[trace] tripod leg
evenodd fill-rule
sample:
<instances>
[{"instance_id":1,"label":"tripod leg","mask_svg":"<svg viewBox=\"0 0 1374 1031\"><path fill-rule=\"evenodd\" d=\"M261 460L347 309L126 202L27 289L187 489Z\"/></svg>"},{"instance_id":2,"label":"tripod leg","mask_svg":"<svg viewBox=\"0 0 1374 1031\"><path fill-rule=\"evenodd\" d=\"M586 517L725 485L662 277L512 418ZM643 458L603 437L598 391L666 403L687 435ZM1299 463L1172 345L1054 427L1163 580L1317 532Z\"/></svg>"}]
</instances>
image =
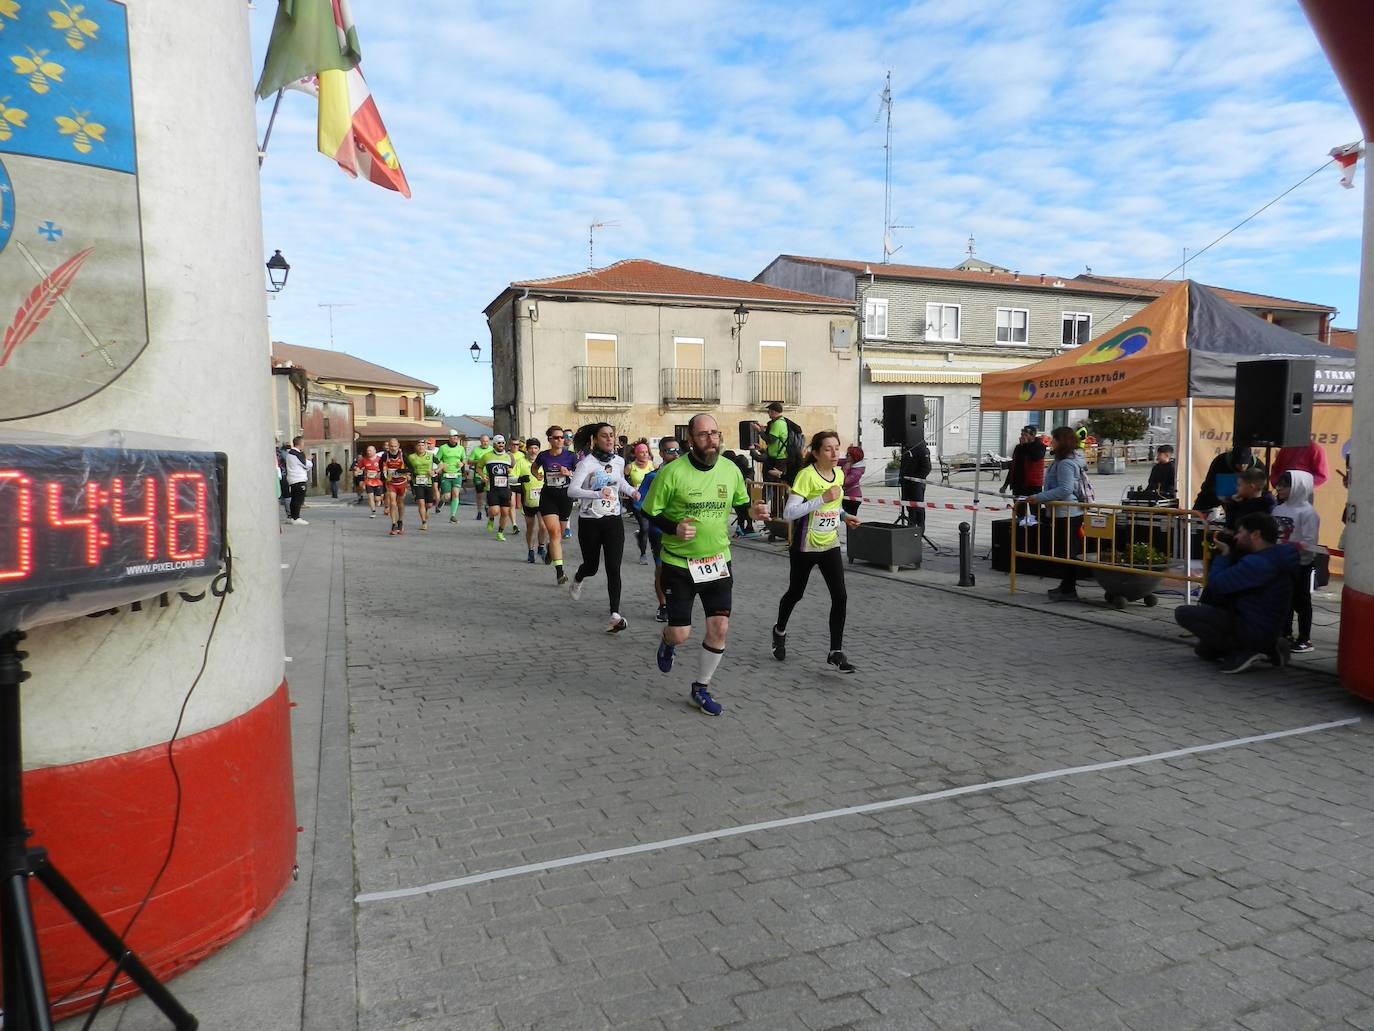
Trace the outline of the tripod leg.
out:
<instances>
[{"instance_id":1,"label":"tripod leg","mask_svg":"<svg viewBox=\"0 0 1374 1031\"><path fill-rule=\"evenodd\" d=\"M198 1020L182 1007L178 1001L52 864L41 850L33 850L31 861L35 875L48 891L72 916L83 929L116 963L120 963L134 982L179 1031L196 1031Z\"/></svg>"},{"instance_id":2,"label":"tripod leg","mask_svg":"<svg viewBox=\"0 0 1374 1031\"><path fill-rule=\"evenodd\" d=\"M36 934L27 888L27 879L23 873L10 873L5 879L3 890L5 949L5 984L6 1028L12 1026L21 1031L51 1031L52 1027ZM19 1002L14 1011L17 1018L11 1026L10 1005ZM11 991L11 975L17 980Z\"/></svg>"}]
</instances>

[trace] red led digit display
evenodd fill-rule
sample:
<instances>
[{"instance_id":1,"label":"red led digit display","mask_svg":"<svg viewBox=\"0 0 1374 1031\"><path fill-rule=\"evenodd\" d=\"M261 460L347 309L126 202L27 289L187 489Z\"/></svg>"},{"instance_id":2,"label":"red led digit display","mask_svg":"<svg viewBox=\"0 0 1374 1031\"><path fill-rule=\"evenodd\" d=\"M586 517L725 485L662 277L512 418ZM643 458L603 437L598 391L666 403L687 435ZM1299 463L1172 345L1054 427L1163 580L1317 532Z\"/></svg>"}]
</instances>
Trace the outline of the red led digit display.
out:
<instances>
[{"instance_id":1,"label":"red led digit display","mask_svg":"<svg viewBox=\"0 0 1374 1031\"><path fill-rule=\"evenodd\" d=\"M169 557L176 560L193 560L202 558L206 554L207 534L206 503L207 499L207 489L204 476L196 473L176 473L169 477L167 488L167 498L170 517L168 529L168 545ZM181 548L181 538L184 531L189 531L190 547L186 549ZM190 497L190 511L184 510L188 493Z\"/></svg>"},{"instance_id":2,"label":"red led digit display","mask_svg":"<svg viewBox=\"0 0 1374 1031\"><path fill-rule=\"evenodd\" d=\"M0 510L1 527L12 528L12 543L8 541L0 546L0 582L25 579L31 574L33 546L32 513L32 481L19 470L3 469L0 473L0 503L5 504Z\"/></svg>"},{"instance_id":3,"label":"red led digit display","mask_svg":"<svg viewBox=\"0 0 1374 1031\"><path fill-rule=\"evenodd\" d=\"M155 477L144 477L141 484L144 501L143 514L127 514L125 507L125 488L124 481L117 477L112 480L108 500L112 521L118 525L131 525L144 524L144 547L145 557L151 560L157 556L157 483ZM134 483L140 482L135 478Z\"/></svg>"},{"instance_id":4,"label":"red led digit display","mask_svg":"<svg viewBox=\"0 0 1374 1031\"><path fill-rule=\"evenodd\" d=\"M148 584L153 595L158 585L214 576L224 559L227 461L220 453L70 447L0 443L0 625L6 624L5 614L55 602L70 608L69 599L83 592Z\"/></svg>"},{"instance_id":5,"label":"red led digit display","mask_svg":"<svg viewBox=\"0 0 1374 1031\"><path fill-rule=\"evenodd\" d=\"M57 529L82 528L84 533L84 551L86 564L96 567L100 561L100 551L102 543L109 543L109 536L101 532L99 522L99 505L101 493L98 483L85 484L78 494L85 500L85 514L78 516L64 516L62 500L64 485L59 482L48 481L46 485L47 495L47 520L49 526Z\"/></svg>"}]
</instances>

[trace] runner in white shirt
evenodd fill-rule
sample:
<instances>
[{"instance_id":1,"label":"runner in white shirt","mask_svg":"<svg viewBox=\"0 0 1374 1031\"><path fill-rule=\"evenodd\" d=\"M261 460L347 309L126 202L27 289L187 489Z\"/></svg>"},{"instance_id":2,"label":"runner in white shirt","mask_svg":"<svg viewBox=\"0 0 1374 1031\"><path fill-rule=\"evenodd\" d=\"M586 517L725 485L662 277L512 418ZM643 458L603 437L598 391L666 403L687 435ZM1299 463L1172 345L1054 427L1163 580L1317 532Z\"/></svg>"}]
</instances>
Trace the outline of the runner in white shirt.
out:
<instances>
[{"instance_id":1,"label":"runner in white shirt","mask_svg":"<svg viewBox=\"0 0 1374 1031\"><path fill-rule=\"evenodd\" d=\"M575 468L568 490L569 496L579 503L578 538L583 558L569 589L574 601L580 597L584 580L597 574L600 559L604 554L610 613L607 633L618 633L628 626L620 612L621 588L621 563L624 545L624 522L622 516L621 494L638 501L639 494L624 477L624 458L615 453L616 435L612 424L600 423L594 427L589 453Z\"/></svg>"}]
</instances>

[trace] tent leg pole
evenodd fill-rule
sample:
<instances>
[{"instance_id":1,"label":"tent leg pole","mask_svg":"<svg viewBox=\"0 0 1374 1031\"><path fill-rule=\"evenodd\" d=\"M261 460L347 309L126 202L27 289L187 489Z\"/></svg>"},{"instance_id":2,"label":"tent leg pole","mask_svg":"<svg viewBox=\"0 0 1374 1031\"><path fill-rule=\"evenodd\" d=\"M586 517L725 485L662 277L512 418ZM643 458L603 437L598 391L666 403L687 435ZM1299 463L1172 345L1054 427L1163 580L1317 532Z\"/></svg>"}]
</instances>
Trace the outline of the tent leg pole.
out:
<instances>
[{"instance_id":1,"label":"tent leg pole","mask_svg":"<svg viewBox=\"0 0 1374 1031\"><path fill-rule=\"evenodd\" d=\"M1193 469L1194 447L1193 418L1193 400L1190 395L1186 401L1186 420L1184 429L1186 433L1184 481L1185 488L1183 497L1191 502L1193 498ZM1184 548L1185 570L1191 576L1191 525L1185 521ZM1185 580L1185 605L1193 604L1192 582Z\"/></svg>"}]
</instances>

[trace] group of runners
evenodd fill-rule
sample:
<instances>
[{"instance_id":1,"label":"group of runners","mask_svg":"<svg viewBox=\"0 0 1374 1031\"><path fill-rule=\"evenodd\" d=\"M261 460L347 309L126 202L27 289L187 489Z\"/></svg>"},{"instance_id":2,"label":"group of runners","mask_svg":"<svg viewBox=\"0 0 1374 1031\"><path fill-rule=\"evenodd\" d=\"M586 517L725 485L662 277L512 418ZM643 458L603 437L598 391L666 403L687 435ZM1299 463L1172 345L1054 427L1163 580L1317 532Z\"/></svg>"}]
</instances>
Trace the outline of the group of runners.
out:
<instances>
[{"instance_id":1,"label":"group of runners","mask_svg":"<svg viewBox=\"0 0 1374 1031\"><path fill-rule=\"evenodd\" d=\"M711 683L724 654L733 602L734 579L729 524L732 513L742 523L770 518L768 503L752 498L738 464L721 458L722 435L715 417L704 413L690 419L686 442L667 436L657 441L657 464L646 441L634 446L629 462L617 449L615 427L604 422L581 427L575 434L557 425L546 429L547 448L534 436L511 447L502 435L482 436L477 447L465 448L456 433L434 450L423 440L406 456L395 438L379 453L370 445L355 463L355 480L375 519L379 503L392 522L391 535L404 534L404 495L411 490L423 531L427 531L431 512L448 504L450 522L458 522L459 496L465 473L471 475L477 502L476 516L500 542L519 532L518 518L524 516L528 564L546 564L576 602L589 579L604 574L609 613L606 633L619 634L629 626L621 610L626 513L634 517L641 564L653 560L657 622L665 623L655 661L668 674L691 633L694 603L699 597L705 618L705 635L688 695L702 713L719 716L724 707L712 696ZM770 639L773 657L785 661L788 622L813 570L819 568L830 595L828 664L847 674L855 671L842 650L847 601L839 542L839 523L858 524L842 509L843 475L838 468L840 438L833 430L816 434L789 488L783 517L792 522L789 587L780 600ZM563 542L569 540L574 507L581 561L570 576L565 567Z\"/></svg>"}]
</instances>

